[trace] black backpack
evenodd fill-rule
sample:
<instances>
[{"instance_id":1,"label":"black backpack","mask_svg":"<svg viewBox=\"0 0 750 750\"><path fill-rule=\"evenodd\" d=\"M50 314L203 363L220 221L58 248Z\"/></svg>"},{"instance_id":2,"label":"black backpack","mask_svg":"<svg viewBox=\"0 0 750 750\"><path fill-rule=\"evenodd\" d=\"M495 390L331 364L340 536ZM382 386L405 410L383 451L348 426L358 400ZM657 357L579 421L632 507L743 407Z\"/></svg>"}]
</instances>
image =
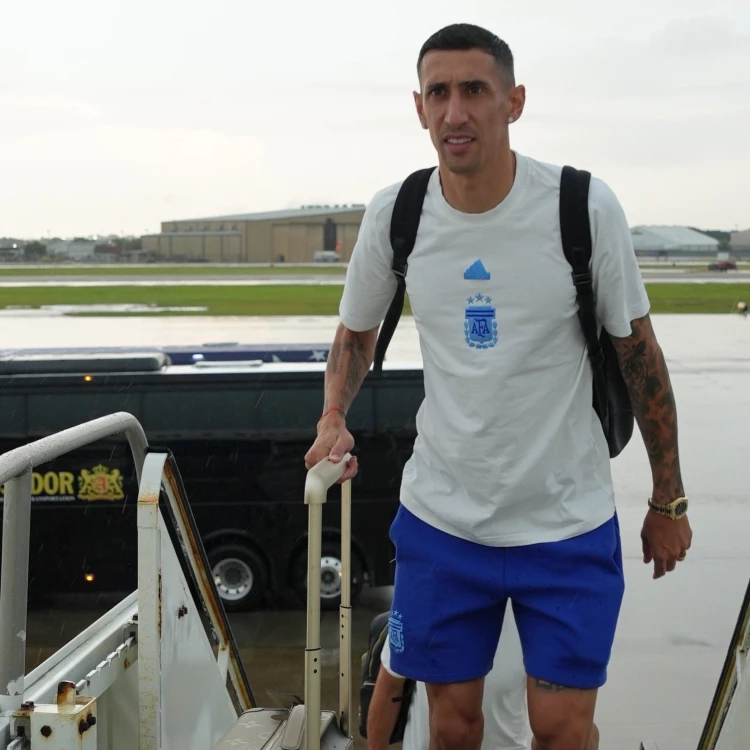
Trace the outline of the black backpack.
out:
<instances>
[{"instance_id":1,"label":"black backpack","mask_svg":"<svg viewBox=\"0 0 750 750\"><path fill-rule=\"evenodd\" d=\"M359 712L359 732L363 738L367 739L367 722L370 703L381 664L381 654L385 641L389 636L389 627L388 622L390 615L389 611L378 615L372 620L367 651L362 655ZM402 697L397 699L401 704L396 722L390 738L389 745L402 742L411 702L416 682L406 679Z\"/></svg>"},{"instance_id":2,"label":"black backpack","mask_svg":"<svg viewBox=\"0 0 750 750\"><path fill-rule=\"evenodd\" d=\"M601 422L608 445L611 459L619 455L631 438L634 426L634 416L628 391L620 370L616 352L605 328L598 337L592 276L589 267L592 251L592 244L588 208L590 173L565 165L561 176L559 210L563 251L572 269L572 277L577 290L578 315L587 344L588 354L593 373L593 406ZM435 167L415 171L403 183L395 202L390 230L390 236L393 253L392 270L398 282L397 290L381 327L375 349L374 374L382 377L382 364L389 344L403 309L406 286L405 279L408 266L408 258L415 242L428 183Z\"/></svg>"}]
</instances>

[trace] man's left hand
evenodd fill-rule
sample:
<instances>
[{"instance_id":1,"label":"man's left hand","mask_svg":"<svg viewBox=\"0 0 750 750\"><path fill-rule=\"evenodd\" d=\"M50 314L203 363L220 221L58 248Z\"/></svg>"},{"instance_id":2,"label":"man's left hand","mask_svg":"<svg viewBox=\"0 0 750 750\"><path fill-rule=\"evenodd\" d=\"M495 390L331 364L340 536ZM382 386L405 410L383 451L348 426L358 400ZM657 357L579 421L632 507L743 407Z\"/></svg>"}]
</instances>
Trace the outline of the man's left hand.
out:
<instances>
[{"instance_id":1,"label":"man's left hand","mask_svg":"<svg viewBox=\"0 0 750 750\"><path fill-rule=\"evenodd\" d=\"M687 516L674 520L650 510L646 514L641 533L644 559L644 563L649 564L653 559L654 567L654 579L664 576L666 572L671 572L675 569L677 562L684 560L692 540L692 531Z\"/></svg>"}]
</instances>

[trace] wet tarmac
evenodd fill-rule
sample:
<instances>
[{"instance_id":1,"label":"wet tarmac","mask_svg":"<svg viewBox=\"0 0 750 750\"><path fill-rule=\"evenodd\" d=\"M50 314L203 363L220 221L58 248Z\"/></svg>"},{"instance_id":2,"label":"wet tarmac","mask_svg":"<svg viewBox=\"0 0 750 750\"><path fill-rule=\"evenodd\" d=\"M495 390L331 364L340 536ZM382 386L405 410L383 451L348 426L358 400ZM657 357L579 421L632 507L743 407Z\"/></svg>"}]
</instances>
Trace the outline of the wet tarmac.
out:
<instances>
[{"instance_id":1,"label":"wet tarmac","mask_svg":"<svg viewBox=\"0 0 750 750\"><path fill-rule=\"evenodd\" d=\"M169 286L231 286L306 285L343 285L346 274L265 274L255 273L247 277L230 274L182 275L177 273L146 277L142 274L90 275L62 275L0 277L0 287L99 287L122 286L156 287ZM750 283L750 271L741 270L724 273L698 271L694 269L655 269L644 268L641 272L646 283L678 283L682 284L729 283Z\"/></svg>"},{"instance_id":2,"label":"wet tarmac","mask_svg":"<svg viewBox=\"0 0 750 750\"><path fill-rule=\"evenodd\" d=\"M671 369L678 406L683 477L691 503L690 517L695 537L687 560L665 578L653 581L650 567L643 565L639 533L651 487L650 469L639 433L612 464L621 527L627 588L606 687L601 690L596 718L601 729L603 750L637 750L640 740L653 739L661 750L684 750L696 747L726 654L750 572L750 498L748 494L748 425L750 421L750 321L735 315L718 316L654 316L654 324ZM214 341L329 341L336 324L335 318L161 319L158 327L142 319L24 320L23 327L7 325L7 347L20 346L31 340L36 346L150 343L178 344ZM305 610L291 607L229 616L258 701L272 705L264 689L302 694ZM60 603L31 612L28 629L29 669L105 611L104 603ZM353 610L353 666L356 703L360 656L365 648L370 618L389 607L391 589L367 590ZM321 635L329 662L324 673L324 706L337 706L337 613L324 613ZM404 318L389 351L392 360L420 362L413 321Z\"/></svg>"}]
</instances>

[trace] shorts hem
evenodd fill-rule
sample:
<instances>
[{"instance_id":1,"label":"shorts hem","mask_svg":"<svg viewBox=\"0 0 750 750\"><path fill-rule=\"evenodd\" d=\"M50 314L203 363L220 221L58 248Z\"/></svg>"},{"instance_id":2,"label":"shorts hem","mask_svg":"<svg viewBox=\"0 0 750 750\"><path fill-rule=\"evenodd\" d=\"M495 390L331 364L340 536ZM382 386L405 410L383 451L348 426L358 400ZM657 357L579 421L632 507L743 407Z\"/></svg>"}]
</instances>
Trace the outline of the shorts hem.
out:
<instances>
[{"instance_id":1,"label":"shorts hem","mask_svg":"<svg viewBox=\"0 0 750 750\"><path fill-rule=\"evenodd\" d=\"M546 668L527 668L527 674L530 678L543 680L554 684L572 688L592 690L598 689L604 686L607 680L607 669L594 671L577 669L574 673L569 670L558 670L548 667Z\"/></svg>"},{"instance_id":2,"label":"shorts hem","mask_svg":"<svg viewBox=\"0 0 750 750\"><path fill-rule=\"evenodd\" d=\"M407 679L428 684L453 684L473 681L479 679L485 678L489 673L490 669L459 673L455 672L429 673L417 671L408 670L401 670L406 671L408 675Z\"/></svg>"}]
</instances>

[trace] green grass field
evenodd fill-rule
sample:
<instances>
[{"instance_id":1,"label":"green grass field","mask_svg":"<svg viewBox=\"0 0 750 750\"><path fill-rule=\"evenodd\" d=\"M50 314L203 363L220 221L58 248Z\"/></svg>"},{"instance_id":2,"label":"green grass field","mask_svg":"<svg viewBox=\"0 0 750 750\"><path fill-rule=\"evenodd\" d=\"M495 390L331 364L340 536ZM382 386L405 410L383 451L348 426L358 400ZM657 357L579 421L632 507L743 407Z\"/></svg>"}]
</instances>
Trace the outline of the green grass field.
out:
<instances>
[{"instance_id":1,"label":"green grass field","mask_svg":"<svg viewBox=\"0 0 750 750\"><path fill-rule=\"evenodd\" d=\"M337 315L342 285L303 286L290 284L275 286L178 286L56 287L24 287L0 288L0 308L15 306L37 307L56 304L73 305L127 303L148 304L166 307L203 306L208 308L202 315ZM738 300L750 301L750 284L647 284L653 313L731 313ZM410 314L407 300L405 314ZM195 314L196 313L166 313L157 314ZM86 315L107 313L79 313Z\"/></svg>"},{"instance_id":2,"label":"green grass field","mask_svg":"<svg viewBox=\"0 0 750 750\"><path fill-rule=\"evenodd\" d=\"M0 277L37 277L104 276L108 277L127 276L158 277L162 276L177 277L188 277L221 275L226 276L251 277L261 275L343 275L347 268L341 265L321 263L315 266L280 265L276 266L258 266L254 265L242 266L204 265L191 266L175 264L166 266L156 265L135 266L125 265L107 265L88 267L44 265L22 268L7 266L0 267Z\"/></svg>"}]
</instances>

